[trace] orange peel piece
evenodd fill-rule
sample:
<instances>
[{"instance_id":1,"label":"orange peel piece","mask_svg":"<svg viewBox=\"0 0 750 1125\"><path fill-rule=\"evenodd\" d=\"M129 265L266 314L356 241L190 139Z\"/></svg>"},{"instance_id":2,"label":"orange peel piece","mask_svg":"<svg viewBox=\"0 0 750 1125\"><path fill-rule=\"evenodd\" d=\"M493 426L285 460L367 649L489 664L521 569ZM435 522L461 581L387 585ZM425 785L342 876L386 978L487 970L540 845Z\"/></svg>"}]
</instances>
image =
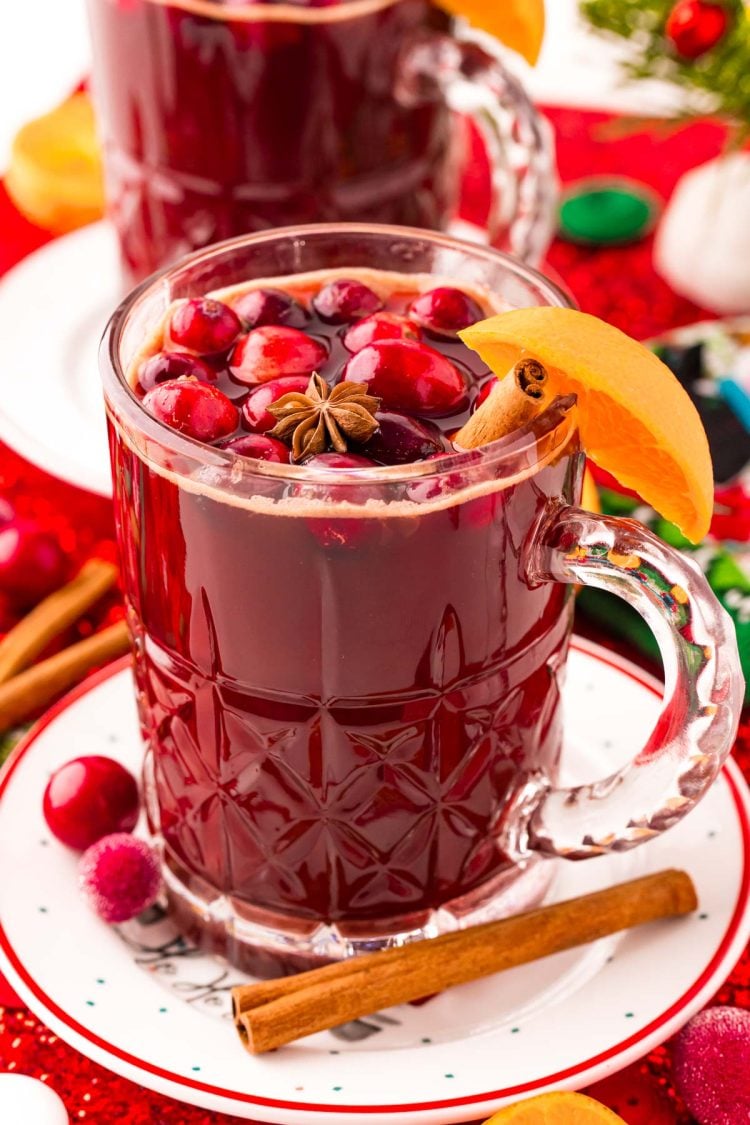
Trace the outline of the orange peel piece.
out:
<instances>
[{"instance_id":1,"label":"orange peel piece","mask_svg":"<svg viewBox=\"0 0 750 1125\"><path fill-rule=\"evenodd\" d=\"M35 224L56 234L63 234L100 218L104 210L104 194L101 155L96 136L93 110L88 93L81 92L73 95L52 111L27 123L17 134L12 145L10 165L5 178L7 192L19 210Z\"/></svg>"},{"instance_id":2,"label":"orange peel piece","mask_svg":"<svg viewBox=\"0 0 750 1125\"><path fill-rule=\"evenodd\" d=\"M544 0L438 0L440 6L454 16L464 17L475 27L493 35L505 45L517 52L533 66L536 62L540 52L544 35L545 21Z\"/></svg>"},{"instance_id":3,"label":"orange peel piece","mask_svg":"<svg viewBox=\"0 0 750 1125\"><path fill-rule=\"evenodd\" d=\"M553 394L576 394L578 422L582 445L588 457L680 528L684 535L697 543L707 534L713 509L713 472L707 438L694 404L669 368L646 347L600 319L570 308L536 307L508 311L479 322L459 334L501 379L522 356L531 356L546 365Z\"/></svg>"},{"instance_id":4,"label":"orange peel piece","mask_svg":"<svg viewBox=\"0 0 750 1125\"><path fill-rule=\"evenodd\" d=\"M574 1125L625 1125L622 1118L600 1103L587 1096L575 1093L561 1092L551 1092L509 1106L501 1110L490 1118L484 1125Z\"/></svg>"}]
</instances>

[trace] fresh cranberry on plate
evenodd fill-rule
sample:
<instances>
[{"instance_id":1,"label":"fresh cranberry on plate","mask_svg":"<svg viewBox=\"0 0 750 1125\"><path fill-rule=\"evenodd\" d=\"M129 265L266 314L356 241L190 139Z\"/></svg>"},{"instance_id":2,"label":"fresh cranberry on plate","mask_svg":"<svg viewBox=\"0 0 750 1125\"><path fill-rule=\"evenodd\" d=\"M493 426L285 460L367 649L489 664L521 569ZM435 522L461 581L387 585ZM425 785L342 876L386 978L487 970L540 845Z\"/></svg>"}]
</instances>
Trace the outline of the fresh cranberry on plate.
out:
<instances>
[{"instance_id":1,"label":"fresh cranberry on plate","mask_svg":"<svg viewBox=\"0 0 750 1125\"><path fill-rule=\"evenodd\" d=\"M43 814L50 832L65 845L81 851L103 837L113 832L131 832L136 826L140 808L138 786L132 774L116 761L104 756L95 755L76 758L59 767L48 780L43 799Z\"/></svg>"}]
</instances>

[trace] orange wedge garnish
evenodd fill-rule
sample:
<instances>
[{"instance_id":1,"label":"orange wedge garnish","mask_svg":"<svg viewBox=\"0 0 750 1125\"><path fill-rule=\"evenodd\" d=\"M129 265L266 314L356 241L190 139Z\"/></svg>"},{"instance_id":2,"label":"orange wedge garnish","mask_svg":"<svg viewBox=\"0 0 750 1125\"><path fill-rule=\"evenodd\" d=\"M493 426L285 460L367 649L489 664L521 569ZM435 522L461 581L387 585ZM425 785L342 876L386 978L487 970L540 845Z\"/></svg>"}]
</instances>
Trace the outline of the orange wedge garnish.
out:
<instances>
[{"instance_id":1,"label":"orange wedge garnish","mask_svg":"<svg viewBox=\"0 0 750 1125\"><path fill-rule=\"evenodd\" d=\"M591 1098L581 1094L562 1092L552 1092L506 1107L490 1118L484 1125L619 1125L624 1125L623 1119L605 1106Z\"/></svg>"},{"instance_id":2,"label":"orange wedge garnish","mask_svg":"<svg viewBox=\"0 0 750 1125\"><path fill-rule=\"evenodd\" d=\"M713 507L713 475L707 439L696 409L672 372L647 348L598 318L571 309L543 307L514 310L485 319L460 333L462 339L502 378L523 354L537 358L547 367L553 394L576 394L578 422L582 445L589 458L634 491L696 543L707 534Z\"/></svg>"},{"instance_id":3,"label":"orange wedge garnish","mask_svg":"<svg viewBox=\"0 0 750 1125\"><path fill-rule=\"evenodd\" d=\"M475 27L493 35L505 45L516 51L532 65L536 62L540 52L544 33L545 19L544 0L438 0L440 6L454 16L464 17Z\"/></svg>"},{"instance_id":4,"label":"orange wedge garnish","mask_svg":"<svg viewBox=\"0 0 750 1125\"><path fill-rule=\"evenodd\" d=\"M93 110L88 94L82 92L72 96L51 112L30 122L21 129L13 142L10 165L5 180L8 192L18 209L34 223L56 234L65 233L100 218L103 214L104 202L101 157L95 131Z\"/></svg>"}]
</instances>

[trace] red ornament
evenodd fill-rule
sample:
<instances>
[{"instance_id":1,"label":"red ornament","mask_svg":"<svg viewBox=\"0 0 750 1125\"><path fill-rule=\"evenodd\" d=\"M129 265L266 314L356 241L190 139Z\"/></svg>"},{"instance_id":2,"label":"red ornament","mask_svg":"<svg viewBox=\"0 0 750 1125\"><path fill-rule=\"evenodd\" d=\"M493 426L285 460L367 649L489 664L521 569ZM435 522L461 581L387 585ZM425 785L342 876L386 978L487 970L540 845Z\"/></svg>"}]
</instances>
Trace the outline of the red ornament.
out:
<instances>
[{"instance_id":1,"label":"red ornament","mask_svg":"<svg viewBox=\"0 0 750 1125\"><path fill-rule=\"evenodd\" d=\"M666 21L665 34L681 57L688 59L696 59L712 49L722 38L726 32L730 21L729 13L723 5L709 0L677 0Z\"/></svg>"}]
</instances>

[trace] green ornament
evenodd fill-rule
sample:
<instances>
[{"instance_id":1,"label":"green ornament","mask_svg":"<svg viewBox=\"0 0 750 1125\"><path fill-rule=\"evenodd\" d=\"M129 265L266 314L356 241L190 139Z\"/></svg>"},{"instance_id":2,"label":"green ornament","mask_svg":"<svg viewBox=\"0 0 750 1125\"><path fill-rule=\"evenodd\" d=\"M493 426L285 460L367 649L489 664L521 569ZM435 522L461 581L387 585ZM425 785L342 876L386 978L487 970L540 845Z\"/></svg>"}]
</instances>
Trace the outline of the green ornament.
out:
<instances>
[{"instance_id":1,"label":"green ornament","mask_svg":"<svg viewBox=\"0 0 750 1125\"><path fill-rule=\"evenodd\" d=\"M580 182L565 194L559 209L559 232L561 237L572 242L596 245L610 245L635 241L644 236L652 227L657 213L656 199L651 192L634 181L605 181L596 178Z\"/></svg>"}]
</instances>

